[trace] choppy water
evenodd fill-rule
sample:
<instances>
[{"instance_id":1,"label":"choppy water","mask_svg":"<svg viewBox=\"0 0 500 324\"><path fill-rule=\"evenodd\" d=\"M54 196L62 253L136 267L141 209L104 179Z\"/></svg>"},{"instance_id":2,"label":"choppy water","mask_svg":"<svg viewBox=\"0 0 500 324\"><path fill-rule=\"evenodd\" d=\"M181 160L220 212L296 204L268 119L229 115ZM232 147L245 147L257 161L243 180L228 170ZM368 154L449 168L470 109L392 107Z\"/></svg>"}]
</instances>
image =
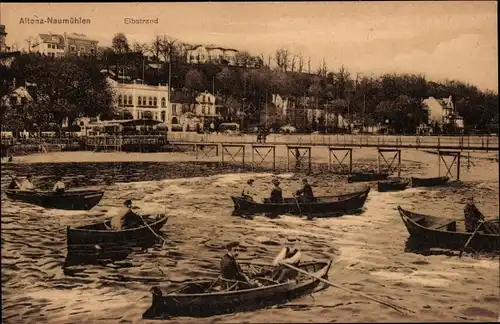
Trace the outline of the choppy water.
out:
<instances>
[{"instance_id":1,"label":"choppy water","mask_svg":"<svg viewBox=\"0 0 500 324\"><path fill-rule=\"evenodd\" d=\"M39 187L51 187L55 173L63 175L69 186L108 185L104 198L98 206L87 212L51 210L7 200L2 192L2 316L5 323L140 323L142 314L150 304L150 288L157 284L174 286L186 280L216 277L224 245L230 241L239 240L246 249L241 258L263 261L272 259L284 242L295 242L308 258L335 259L330 279L349 288L393 301L416 312L416 316L406 316L362 298L331 288L310 297L305 297L284 307L217 317L213 321L239 322L356 321L391 321L489 319L495 319L498 302L498 259L459 259L445 255L427 256L404 252L407 233L395 209L398 205L445 217L461 217L463 192L473 190L484 213L490 215L498 212L498 181L432 190L409 189L403 192L385 193L371 191L363 214L309 221L287 215L274 220L258 217L251 221L231 216L232 204L228 196L239 192L249 176L256 178L255 188L263 196L269 193L271 174L218 173L213 165L142 163L101 164L63 164L11 165L2 169L2 189L8 184L13 173L33 173ZM62 267L66 255L65 228L109 218L125 198L132 198L143 213L167 210L171 217L162 232L169 241L163 248L156 246L145 251L137 251L121 262L97 265L75 266L64 272ZM364 184L346 184L333 177L326 175L311 179L318 196L358 190ZM282 186L289 194L299 186L299 179L291 174L283 175ZM178 320L198 322L194 319L183 318Z\"/></svg>"}]
</instances>

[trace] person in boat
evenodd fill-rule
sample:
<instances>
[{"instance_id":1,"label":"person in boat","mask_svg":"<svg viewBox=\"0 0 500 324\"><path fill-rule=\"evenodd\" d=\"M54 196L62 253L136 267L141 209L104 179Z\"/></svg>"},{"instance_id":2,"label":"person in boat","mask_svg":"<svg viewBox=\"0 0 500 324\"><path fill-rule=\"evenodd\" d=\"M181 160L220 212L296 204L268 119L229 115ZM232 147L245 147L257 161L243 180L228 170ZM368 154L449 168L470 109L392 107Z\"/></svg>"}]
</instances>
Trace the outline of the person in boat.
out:
<instances>
[{"instance_id":1,"label":"person in boat","mask_svg":"<svg viewBox=\"0 0 500 324\"><path fill-rule=\"evenodd\" d=\"M61 176L59 176L55 179L57 180L53 187L53 192L58 193L56 194L61 194L65 192L65 185L63 181Z\"/></svg>"},{"instance_id":2,"label":"person in boat","mask_svg":"<svg viewBox=\"0 0 500 324\"><path fill-rule=\"evenodd\" d=\"M254 179L250 179L247 181L247 185L242 192L242 197L243 197L249 200L254 200L253 198L254 194L253 187Z\"/></svg>"},{"instance_id":3,"label":"person in boat","mask_svg":"<svg viewBox=\"0 0 500 324\"><path fill-rule=\"evenodd\" d=\"M35 187L32 182L32 175L27 175L26 178L21 185L19 189L19 191L35 191Z\"/></svg>"},{"instance_id":4,"label":"person in boat","mask_svg":"<svg viewBox=\"0 0 500 324\"><path fill-rule=\"evenodd\" d=\"M8 187L8 189L14 190L18 190L21 186L18 181L17 177L14 176L11 181Z\"/></svg>"},{"instance_id":5,"label":"person in boat","mask_svg":"<svg viewBox=\"0 0 500 324\"><path fill-rule=\"evenodd\" d=\"M306 203L310 202L314 202L315 199L314 196L311 185L309 184L307 179L305 177L302 181L303 187L300 189L296 191L296 195L299 199L302 202L306 202Z\"/></svg>"},{"instance_id":6,"label":"person in boat","mask_svg":"<svg viewBox=\"0 0 500 324\"><path fill-rule=\"evenodd\" d=\"M466 231L469 232L474 232L479 225L479 224L483 222L484 218L484 215L480 212L476 206L474 201L474 197L472 195L467 198L466 203L464 209L464 216Z\"/></svg>"},{"instance_id":7,"label":"person in boat","mask_svg":"<svg viewBox=\"0 0 500 324\"><path fill-rule=\"evenodd\" d=\"M300 251L294 246L287 246L282 249L273 262L273 265L277 266L277 270L273 277L274 280L281 283L288 280L292 280L298 275L297 271L291 269L283 264L288 264L297 267L299 266L301 255Z\"/></svg>"},{"instance_id":8,"label":"person in boat","mask_svg":"<svg viewBox=\"0 0 500 324\"><path fill-rule=\"evenodd\" d=\"M220 271L223 284L222 284L225 289L227 289L235 285L234 289L235 288L241 288L250 285L250 281L246 275L242 271L239 265L236 260L238 254L239 242L232 242L226 245L227 253L221 258L220 267Z\"/></svg>"},{"instance_id":9,"label":"person in boat","mask_svg":"<svg viewBox=\"0 0 500 324\"><path fill-rule=\"evenodd\" d=\"M274 187L271 192L270 197L269 199L270 203L283 203L283 199L282 190L280 186L280 183L278 179L273 179L272 182L274 186Z\"/></svg>"},{"instance_id":10,"label":"person in boat","mask_svg":"<svg viewBox=\"0 0 500 324\"><path fill-rule=\"evenodd\" d=\"M144 223L143 219L138 215L132 211L132 200L128 199L124 202L124 206L120 210L116 216L111 219L111 229L116 231L120 231L125 229L138 227Z\"/></svg>"}]
</instances>

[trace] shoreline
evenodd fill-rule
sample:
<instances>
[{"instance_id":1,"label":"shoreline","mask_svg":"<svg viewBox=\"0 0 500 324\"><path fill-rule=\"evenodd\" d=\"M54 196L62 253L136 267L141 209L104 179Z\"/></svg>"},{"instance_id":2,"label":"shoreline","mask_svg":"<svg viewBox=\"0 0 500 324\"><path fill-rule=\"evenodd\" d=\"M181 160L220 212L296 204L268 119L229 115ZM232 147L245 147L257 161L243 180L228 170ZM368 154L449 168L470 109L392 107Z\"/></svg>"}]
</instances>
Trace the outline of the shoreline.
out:
<instances>
[{"instance_id":1,"label":"shoreline","mask_svg":"<svg viewBox=\"0 0 500 324\"><path fill-rule=\"evenodd\" d=\"M91 164L106 163L188 163L212 164L223 169L234 169L281 173L283 172L321 174L321 173L346 174L346 169L340 170L333 155L329 157L329 149L317 148L311 148L311 171L307 170L308 160L303 160L301 170L295 170L295 157L284 148L275 150L276 163L273 171L272 153L262 162L262 157L266 156L266 152L255 153L252 160L252 152L244 151L245 164L242 163L243 154L236 155L233 160L226 152L222 163L221 151L217 157L214 150L205 157L203 152L199 152L198 159L194 152L168 152L150 153L128 152L94 152L88 151L54 152L27 155L14 157L12 162L2 162L3 168L44 164L73 163ZM471 152L462 155L460 175L460 181L475 181L499 182L498 152ZM401 177L418 176L430 177L450 175L446 173L446 166L441 160L438 167L439 157L435 154L419 150L401 150ZM378 154L376 149L370 148L357 148L352 150L352 172L363 172L377 170L378 164ZM386 153L385 160L380 157L380 165L383 170L390 163L395 153ZM456 177L456 162L451 171L451 178ZM344 152L337 153L338 160L342 160ZM453 160L450 156L446 163L448 167ZM349 159L346 155L344 165L348 163ZM332 170L327 169L331 160ZM231 154L235 154L237 150L233 149ZM391 165L396 166L397 160Z\"/></svg>"}]
</instances>

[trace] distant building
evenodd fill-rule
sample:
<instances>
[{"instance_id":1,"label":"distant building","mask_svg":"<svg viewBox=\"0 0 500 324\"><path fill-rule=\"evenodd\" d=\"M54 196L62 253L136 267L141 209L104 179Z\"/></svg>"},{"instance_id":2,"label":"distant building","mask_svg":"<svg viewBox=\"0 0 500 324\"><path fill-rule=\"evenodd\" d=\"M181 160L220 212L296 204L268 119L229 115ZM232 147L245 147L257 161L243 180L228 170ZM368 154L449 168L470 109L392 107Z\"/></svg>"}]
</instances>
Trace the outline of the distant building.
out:
<instances>
[{"instance_id":1,"label":"distant building","mask_svg":"<svg viewBox=\"0 0 500 324\"><path fill-rule=\"evenodd\" d=\"M41 33L36 36L33 44L32 45L32 50L46 56L59 57L67 55L90 56L97 54L98 42L82 34L73 33L69 34L66 33L62 34Z\"/></svg>"},{"instance_id":2,"label":"distant building","mask_svg":"<svg viewBox=\"0 0 500 324\"><path fill-rule=\"evenodd\" d=\"M6 45L6 37L8 33L6 31L5 25L0 24L0 52L6 52L10 51L10 47L9 49Z\"/></svg>"},{"instance_id":3,"label":"distant building","mask_svg":"<svg viewBox=\"0 0 500 324\"><path fill-rule=\"evenodd\" d=\"M65 45L65 50L66 54L76 55L81 56L92 56L96 54L98 46L98 41L90 38L83 34L72 33L70 34L64 33Z\"/></svg>"},{"instance_id":4,"label":"distant building","mask_svg":"<svg viewBox=\"0 0 500 324\"><path fill-rule=\"evenodd\" d=\"M38 34L35 38L34 42L32 46L32 50L43 55L54 57L61 57L65 55L65 41L63 35L51 34Z\"/></svg>"},{"instance_id":5,"label":"distant building","mask_svg":"<svg viewBox=\"0 0 500 324\"><path fill-rule=\"evenodd\" d=\"M135 81L128 83L119 82L108 77L107 79L114 93L114 104L117 109L122 115L122 119L152 119L160 121L167 125L171 124L172 111L168 108L169 94L169 89L168 85L162 85L154 86L142 84L136 84Z\"/></svg>"},{"instance_id":6,"label":"distant building","mask_svg":"<svg viewBox=\"0 0 500 324\"><path fill-rule=\"evenodd\" d=\"M186 48L186 59L187 63L194 64L201 64L210 62L215 63L226 63L230 65L235 65L236 61L236 53L238 53L238 50L229 48L225 48L216 46L210 46L197 45Z\"/></svg>"},{"instance_id":7,"label":"distant building","mask_svg":"<svg viewBox=\"0 0 500 324\"><path fill-rule=\"evenodd\" d=\"M459 128L463 128L464 124L463 117L459 116L455 108L451 95L447 98L437 99L432 96L422 101L423 106L427 111L429 120L427 121L431 124L437 124L442 130L443 127L452 126Z\"/></svg>"}]
</instances>

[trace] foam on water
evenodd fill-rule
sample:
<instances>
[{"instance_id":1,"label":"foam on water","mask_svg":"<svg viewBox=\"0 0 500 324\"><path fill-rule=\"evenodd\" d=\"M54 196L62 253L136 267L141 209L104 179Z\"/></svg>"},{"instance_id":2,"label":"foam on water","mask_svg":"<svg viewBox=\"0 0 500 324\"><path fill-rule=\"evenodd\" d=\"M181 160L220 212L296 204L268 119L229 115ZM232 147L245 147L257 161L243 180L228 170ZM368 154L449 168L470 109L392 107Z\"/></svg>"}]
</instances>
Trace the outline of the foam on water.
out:
<instances>
[{"instance_id":1,"label":"foam on water","mask_svg":"<svg viewBox=\"0 0 500 324\"><path fill-rule=\"evenodd\" d=\"M494 260L481 260L451 261L442 256L424 258L426 263L420 262L422 257L404 251L408 235L396 209L397 205L421 209L417 204L425 193L425 206L441 205L443 217L456 215L454 211L444 207L456 205L457 197L452 193L442 196L437 189L427 190L413 188L402 192L382 193L371 190L362 214L312 220L286 215L274 220L259 216L251 220L231 216L233 205L228 196L240 193L248 178L256 178L256 189L267 195L273 174L250 174L231 173L222 175L164 180L123 182L110 186L98 207L87 212L56 211L6 200L2 194L2 230L3 300L5 323L18 323L28 320L37 320L38 314L43 314L54 323L77 322L118 322L122 320L138 322L143 311L150 305L150 286L218 276L219 259L227 242L238 240L246 250L240 257L261 262L272 260L283 243L294 242L304 253L306 259L335 259L330 279L347 287L357 285L361 289L375 295L389 295L405 300L409 298L424 299L438 307L440 302L434 299L446 294L446 290L429 295L421 287L438 287L452 289L466 276L482 276L490 280L495 277ZM103 220L113 216L124 200L131 198L141 214L164 212L165 208L171 217L162 231L168 242L162 249L158 246L133 253L123 261L102 265L89 265L71 268L72 273L65 273L61 267L65 256L65 227L86 224ZM237 314L224 317L228 321L296 321L298 312L282 309L273 309L247 314ZM324 318L324 308L314 307L314 303L331 304L353 299L353 295L343 295L333 288L320 293L303 316L310 318ZM355 184L335 183L324 175L317 181L316 196L357 191L362 187ZM293 174L285 174L281 176L284 194L289 196L300 180L291 180ZM351 312L346 307L328 315L333 319ZM37 311L29 314L26 303L32 303ZM480 279L461 285L469 285L474 290ZM410 294L400 287L411 290ZM365 307L361 304L352 308Z\"/></svg>"}]
</instances>

